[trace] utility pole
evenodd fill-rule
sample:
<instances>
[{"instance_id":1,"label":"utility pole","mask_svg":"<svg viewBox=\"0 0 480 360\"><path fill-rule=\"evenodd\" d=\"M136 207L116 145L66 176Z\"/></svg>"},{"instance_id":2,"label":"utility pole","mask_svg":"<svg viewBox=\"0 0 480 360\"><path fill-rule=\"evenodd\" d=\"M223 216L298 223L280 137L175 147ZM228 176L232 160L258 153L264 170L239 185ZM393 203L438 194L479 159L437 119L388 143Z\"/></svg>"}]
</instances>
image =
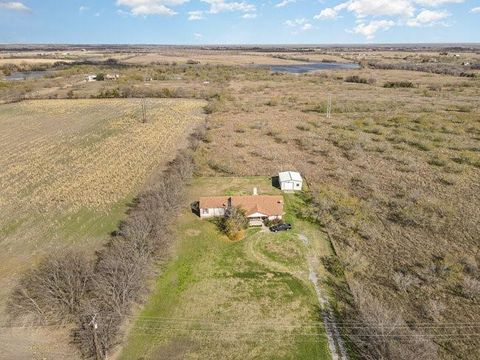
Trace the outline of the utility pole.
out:
<instances>
[{"instance_id":1,"label":"utility pole","mask_svg":"<svg viewBox=\"0 0 480 360\"><path fill-rule=\"evenodd\" d=\"M329 95L328 100L327 108L327 112L326 114L327 118L330 118L331 116L332 100L331 95Z\"/></svg>"},{"instance_id":2,"label":"utility pole","mask_svg":"<svg viewBox=\"0 0 480 360\"><path fill-rule=\"evenodd\" d=\"M92 325L93 333L93 338L95 350L95 356L96 360L103 360L104 358L101 351L98 341L97 328L98 330L98 324L96 320L97 314L94 314L90 323L89 324L91 327Z\"/></svg>"}]
</instances>

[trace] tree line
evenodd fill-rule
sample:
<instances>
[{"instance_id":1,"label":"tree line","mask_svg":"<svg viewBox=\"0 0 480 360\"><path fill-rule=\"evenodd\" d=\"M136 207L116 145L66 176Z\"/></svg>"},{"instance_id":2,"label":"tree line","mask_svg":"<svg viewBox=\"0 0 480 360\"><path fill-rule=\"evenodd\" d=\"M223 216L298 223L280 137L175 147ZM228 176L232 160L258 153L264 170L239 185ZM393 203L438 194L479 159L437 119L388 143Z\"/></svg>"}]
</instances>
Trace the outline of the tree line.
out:
<instances>
[{"instance_id":1,"label":"tree line","mask_svg":"<svg viewBox=\"0 0 480 360\"><path fill-rule=\"evenodd\" d=\"M194 153L205 132L203 125L191 135L189 148L181 151L162 173L154 179L153 184L136 198L127 218L111 236L106 245L92 257L84 253L73 251L48 256L35 268L24 275L12 293L7 306L13 320L26 320L36 325L55 324L74 324L72 339L85 358L103 359L112 348L119 343L121 336L121 325L131 310L133 304L138 302L147 291L147 278L155 274L156 264L168 257L170 247L174 238L170 227L181 206L184 187L195 171Z\"/></svg>"}]
</instances>

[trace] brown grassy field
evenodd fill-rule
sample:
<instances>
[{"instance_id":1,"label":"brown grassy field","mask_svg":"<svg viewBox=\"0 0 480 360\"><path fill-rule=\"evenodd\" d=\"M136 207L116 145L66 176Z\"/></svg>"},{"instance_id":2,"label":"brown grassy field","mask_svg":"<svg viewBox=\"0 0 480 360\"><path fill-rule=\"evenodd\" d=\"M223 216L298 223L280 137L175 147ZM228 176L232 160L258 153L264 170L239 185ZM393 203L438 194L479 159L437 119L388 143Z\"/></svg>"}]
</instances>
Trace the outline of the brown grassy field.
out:
<instances>
[{"instance_id":1,"label":"brown grassy field","mask_svg":"<svg viewBox=\"0 0 480 360\"><path fill-rule=\"evenodd\" d=\"M29 64L52 64L59 61L64 61L68 62L72 60L66 59L59 59L37 58L0 58L0 66L6 64L14 64L18 65Z\"/></svg>"},{"instance_id":2,"label":"brown grassy field","mask_svg":"<svg viewBox=\"0 0 480 360\"><path fill-rule=\"evenodd\" d=\"M339 71L298 76L290 75L277 76L268 81L231 81L228 89L233 101L223 103L210 119L209 143L205 144L202 157L204 174L267 175L286 168L300 170L308 180L315 200L305 214L320 221L329 230L353 293L360 285L363 293L372 294L387 309L396 309L413 330L421 332L424 323L432 324L434 332L432 340L440 358L479 357L476 338L458 335L472 328L461 324L474 324L479 322L479 249L480 139L479 104L480 84L478 80L417 72L373 70ZM382 86L388 81L411 81L414 87L389 89ZM354 74L372 80L370 85L344 82L346 77ZM325 116L328 98L331 94L333 113L331 119ZM355 313L348 305L339 305L347 318ZM450 331L441 326L454 322L450 337L440 336ZM430 359L436 357L435 353L429 352Z\"/></svg>"},{"instance_id":3,"label":"brown grassy field","mask_svg":"<svg viewBox=\"0 0 480 360\"><path fill-rule=\"evenodd\" d=\"M176 49L174 50L168 50L136 55L124 60L128 63L137 64L150 64L156 62L172 62L185 63L190 60L197 61L202 64L241 65L279 65L298 64L306 61L319 62L323 60L328 61L336 61L343 62L342 57L336 54L314 53L304 54L300 52L291 52L287 53L269 52L265 53L259 52L235 50L214 51L194 49L186 49L184 50Z\"/></svg>"},{"instance_id":4,"label":"brown grassy field","mask_svg":"<svg viewBox=\"0 0 480 360\"><path fill-rule=\"evenodd\" d=\"M439 51L338 50L324 49L309 53L294 52L261 54L238 50L225 52L176 49L118 56L138 64L114 70L105 66L75 67L61 72L59 78L12 84L0 83L0 96L5 97L18 93L30 97L66 97L71 89L74 97L98 96L108 90L119 89L121 96L197 97L209 99L208 131L197 154L198 174L204 176L271 176L280 170L295 169L303 173L311 190L303 216L322 225L330 235L342 273L349 286L345 289L330 281L327 273L324 280L336 299L337 310L344 321L369 321L363 316L373 313L361 307L373 297L377 318L387 323L399 321L416 337L393 341L403 355L390 358L441 359L478 359L478 328L471 326L480 322L480 230L479 226L480 182L480 83L478 75L471 77L434 74L423 71L383 70L365 67L359 70L323 71L303 75L272 74L267 70L243 65L266 63L295 63L300 56L317 62L323 59L419 65L452 65L461 70L465 61L478 62L478 53L460 52L460 56L440 55ZM84 73L117 71L122 75L118 82L79 83ZM59 190L73 199L88 199L89 206L97 207L96 196L89 198L87 188L80 186L74 194L59 186ZM32 194L39 194L34 186L21 188L26 199ZM325 117L329 95L332 99L332 117ZM48 202L56 207L65 206L54 195ZM56 153L65 147L56 147L51 150L45 148L42 154ZM57 161L69 163L69 157L55 157ZM149 64L157 61L179 64L161 65ZM198 64L185 65L189 59L202 62ZM358 76L363 83L352 82L352 76ZM84 181L95 183L96 179L85 176ZM47 164L46 169L57 169L55 164ZM21 180L23 170L19 168L16 173ZM39 170L32 167L29 172L36 174ZM12 147L11 154L22 154ZM100 184L105 184L105 178L99 176ZM224 65L210 67L207 63Z\"/></svg>"},{"instance_id":5,"label":"brown grassy field","mask_svg":"<svg viewBox=\"0 0 480 360\"><path fill-rule=\"evenodd\" d=\"M119 221L123 218L128 203L148 180L151 173L173 158L178 148L184 146L187 136L202 119L204 102L200 100L174 100L146 99L147 122L143 123L141 112L141 100L131 99L109 99L103 100L51 100L31 101L0 106L0 126L1 130L0 155L0 207L2 214L0 222L0 241L4 250L0 256L0 301L2 313L1 319L5 320L4 307L8 294L22 272L31 267L47 254L59 252L65 249L83 249L91 253L102 245L110 232L117 228ZM5 340L10 348L18 350L16 346Z\"/></svg>"}]
</instances>

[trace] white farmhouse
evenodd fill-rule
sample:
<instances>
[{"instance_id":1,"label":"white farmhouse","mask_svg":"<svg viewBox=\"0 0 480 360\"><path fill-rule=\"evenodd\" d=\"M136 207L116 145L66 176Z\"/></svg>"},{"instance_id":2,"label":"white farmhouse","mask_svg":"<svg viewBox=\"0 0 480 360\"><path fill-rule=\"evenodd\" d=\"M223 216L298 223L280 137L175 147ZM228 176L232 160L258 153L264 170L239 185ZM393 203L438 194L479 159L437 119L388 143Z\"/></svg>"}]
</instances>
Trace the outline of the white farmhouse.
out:
<instances>
[{"instance_id":1,"label":"white farmhouse","mask_svg":"<svg viewBox=\"0 0 480 360\"><path fill-rule=\"evenodd\" d=\"M239 207L245 211L245 214L249 221L250 226L261 226L265 219L273 220L276 219L282 219L284 214L283 207L283 197L278 195L257 195L257 191L254 191L254 195L242 196L226 196L204 197L200 197L199 202L200 217L203 219L205 218L220 217L225 215L226 209L233 206L235 207Z\"/></svg>"},{"instance_id":2,"label":"white farmhouse","mask_svg":"<svg viewBox=\"0 0 480 360\"><path fill-rule=\"evenodd\" d=\"M280 172L279 175L279 181L280 187L282 191L298 191L302 190L303 182L303 180L300 174L301 173L290 171L286 171L284 172Z\"/></svg>"}]
</instances>

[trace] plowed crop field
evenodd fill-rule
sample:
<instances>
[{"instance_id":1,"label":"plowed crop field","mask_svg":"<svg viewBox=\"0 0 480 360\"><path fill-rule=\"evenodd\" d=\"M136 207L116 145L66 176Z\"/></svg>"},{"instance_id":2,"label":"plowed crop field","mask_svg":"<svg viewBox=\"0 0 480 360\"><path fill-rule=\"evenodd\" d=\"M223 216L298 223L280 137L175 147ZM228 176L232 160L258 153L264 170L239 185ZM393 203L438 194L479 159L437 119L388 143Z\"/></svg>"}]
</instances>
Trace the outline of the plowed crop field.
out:
<instances>
[{"instance_id":1,"label":"plowed crop field","mask_svg":"<svg viewBox=\"0 0 480 360\"><path fill-rule=\"evenodd\" d=\"M114 230L125 213L128 203L148 180L153 171L173 158L177 149L186 143L187 136L204 118L202 108L205 102L196 100L146 99L147 123L142 122L142 99L121 99L87 100L52 100L30 101L0 106L0 242L2 249L0 253L0 314L8 294L21 272L33 265L46 254L68 248L76 248L94 250L101 246L109 232Z\"/></svg>"}]
</instances>

